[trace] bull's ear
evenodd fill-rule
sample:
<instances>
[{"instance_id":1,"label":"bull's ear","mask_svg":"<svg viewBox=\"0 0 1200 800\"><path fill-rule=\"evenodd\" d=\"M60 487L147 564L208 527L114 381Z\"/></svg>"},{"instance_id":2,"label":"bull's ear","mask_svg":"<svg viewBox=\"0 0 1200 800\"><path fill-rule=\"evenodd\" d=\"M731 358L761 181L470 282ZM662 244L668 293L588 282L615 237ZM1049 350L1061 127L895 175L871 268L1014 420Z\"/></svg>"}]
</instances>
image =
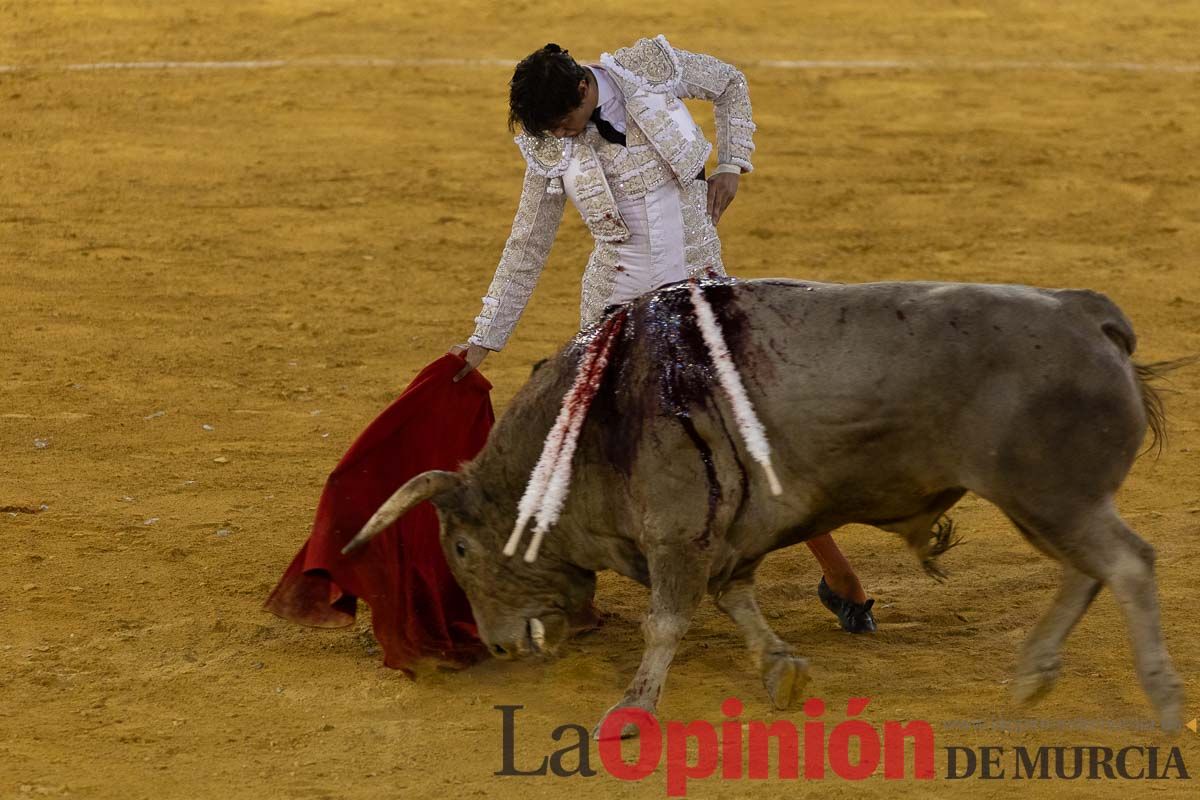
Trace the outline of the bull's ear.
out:
<instances>
[{"instance_id":1,"label":"bull's ear","mask_svg":"<svg viewBox=\"0 0 1200 800\"><path fill-rule=\"evenodd\" d=\"M450 494L460 485L461 479L458 473L434 470L422 473L409 480L389 498L371 518L363 528L342 550L342 554L347 554L361 547L394 522L415 505L425 500L434 500Z\"/></svg>"},{"instance_id":2,"label":"bull's ear","mask_svg":"<svg viewBox=\"0 0 1200 800\"><path fill-rule=\"evenodd\" d=\"M449 483L430 499L442 519L441 531L444 536L447 529L446 520L451 519L470 526L480 522L483 501L481 493L473 482L459 473L451 473L456 479L453 483Z\"/></svg>"},{"instance_id":3,"label":"bull's ear","mask_svg":"<svg viewBox=\"0 0 1200 800\"><path fill-rule=\"evenodd\" d=\"M465 494L466 483L459 472L431 471L423 474L429 476L434 485L431 493L428 498L440 511L458 512L462 510L463 498Z\"/></svg>"}]
</instances>

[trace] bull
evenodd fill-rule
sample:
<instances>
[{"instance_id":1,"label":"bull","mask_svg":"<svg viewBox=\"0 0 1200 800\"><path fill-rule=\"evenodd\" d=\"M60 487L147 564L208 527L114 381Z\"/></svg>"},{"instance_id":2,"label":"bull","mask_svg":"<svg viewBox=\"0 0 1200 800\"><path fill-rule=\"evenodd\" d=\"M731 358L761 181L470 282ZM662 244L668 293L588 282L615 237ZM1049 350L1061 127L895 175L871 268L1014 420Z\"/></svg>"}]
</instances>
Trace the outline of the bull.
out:
<instances>
[{"instance_id":1,"label":"bull","mask_svg":"<svg viewBox=\"0 0 1200 800\"><path fill-rule=\"evenodd\" d=\"M539 368L512 401L481 453L458 472L432 471L415 477L396 492L345 549L354 550L420 501L430 500L439 512L441 544L453 573L469 598L483 643L500 659L556 653L588 603L599 570L613 570L650 588L641 664L616 708L635 707L654 713L677 648L706 592L740 628L773 705L785 710L803 694L808 663L774 632L755 603L754 572L768 553L856 522L899 534L930 572L949 543L942 517L968 490L996 505L1034 547L1061 564L1061 584L1050 608L1033 627L1019 655L1015 693L1019 701L1032 702L1051 689L1059 673L1061 644L1103 586L1115 593L1131 637L1137 675L1164 728L1180 726L1183 689L1164 645L1153 569L1154 551L1119 515L1113 501L1150 429L1157 442L1163 429L1162 404L1148 382L1157 371L1134 363L1135 336L1129 320L1109 298L1095 292L1000 285L933 283L830 284L776 280L705 282L702 286L769 440L783 495L772 496L735 429L729 400L715 388L714 366L697 330L687 286L667 287L620 308L626 318L578 441L573 482L559 518L534 561L502 555L522 494L593 330L582 333Z\"/></svg>"}]
</instances>

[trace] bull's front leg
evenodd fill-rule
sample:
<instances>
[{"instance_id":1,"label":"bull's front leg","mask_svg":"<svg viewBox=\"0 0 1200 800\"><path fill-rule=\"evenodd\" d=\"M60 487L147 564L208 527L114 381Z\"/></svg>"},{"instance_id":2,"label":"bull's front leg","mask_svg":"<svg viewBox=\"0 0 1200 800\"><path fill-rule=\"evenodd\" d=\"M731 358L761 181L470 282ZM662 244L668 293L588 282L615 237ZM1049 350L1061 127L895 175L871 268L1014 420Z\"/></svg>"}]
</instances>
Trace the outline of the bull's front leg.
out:
<instances>
[{"instance_id":1,"label":"bull's front leg","mask_svg":"<svg viewBox=\"0 0 1200 800\"><path fill-rule=\"evenodd\" d=\"M651 584L650 608L642 626L645 642L644 654L637 672L620 701L606 712L605 718L622 708L640 708L651 714L655 712L676 649L689 627L694 614L705 594L710 560L706 552L697 549L689 537L680 537L685 540L677 545L659 545L646 555ZM622 739L637 735L637 728L631 724L625 726L621 733ZM604 723L603 718L594 731L595 738L599 739Z\"/></svg>"},{"instance_id":2,"label":"bull's front leg","mask_svg":"<svg viewBox=\"0 0 1200 800\"><path fill-rule=\"evenodd\" d=\"M763 617L755 599L753 571L756 563L727 583L716 595L716 605L732 618L742 631L749 649L773 704L777 709L786 710L800 698L808 681L808 665L805 659L796 655L790 646L779 637Z\"/></svg>"}]
</instances>

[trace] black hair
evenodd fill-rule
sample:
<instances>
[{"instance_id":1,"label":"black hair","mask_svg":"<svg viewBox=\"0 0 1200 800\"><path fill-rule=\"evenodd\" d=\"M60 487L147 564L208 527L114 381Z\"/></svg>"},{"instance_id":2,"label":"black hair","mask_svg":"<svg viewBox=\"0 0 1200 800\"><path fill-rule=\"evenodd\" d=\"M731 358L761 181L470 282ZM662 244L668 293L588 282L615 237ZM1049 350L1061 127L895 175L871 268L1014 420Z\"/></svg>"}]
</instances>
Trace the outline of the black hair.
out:
<instances>
[{"instance_id":1,"label":"black hair","mask_svg":"<svg viewBox=\"0 0 1200 800\"><path fill-rule=\"evenodd\" d=\"M520 61L516 67L510 85L509 114L508 126L511 132L519 125L530 135L542 136L557 122L582 103L578 87L580 82L587 80L587 72L558 44L550 43Z\"/></svg>"}]
</instances>

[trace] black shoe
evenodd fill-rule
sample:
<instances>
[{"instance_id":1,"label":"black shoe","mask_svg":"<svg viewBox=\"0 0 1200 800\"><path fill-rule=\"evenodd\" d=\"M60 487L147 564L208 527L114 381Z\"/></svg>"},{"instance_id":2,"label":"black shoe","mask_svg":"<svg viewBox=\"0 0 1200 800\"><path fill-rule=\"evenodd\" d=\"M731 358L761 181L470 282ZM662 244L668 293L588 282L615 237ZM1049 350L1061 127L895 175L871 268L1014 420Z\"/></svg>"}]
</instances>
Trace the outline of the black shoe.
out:
<instances>
[{"instance_id":1,"label":"black shoe","mask_svg":"<svg viewBox=\"0 0 1200 800\"><path fill-rule=\"evenodd\" d=\"M868 599L865 603L859 604L843 598L833 592L822 577L817 589L817 594L823 605L838 617L843 630L853 633L866 633L875 632L877 627L871 611L874 602L874 598Z\"/></svg>"}]
</instances>

